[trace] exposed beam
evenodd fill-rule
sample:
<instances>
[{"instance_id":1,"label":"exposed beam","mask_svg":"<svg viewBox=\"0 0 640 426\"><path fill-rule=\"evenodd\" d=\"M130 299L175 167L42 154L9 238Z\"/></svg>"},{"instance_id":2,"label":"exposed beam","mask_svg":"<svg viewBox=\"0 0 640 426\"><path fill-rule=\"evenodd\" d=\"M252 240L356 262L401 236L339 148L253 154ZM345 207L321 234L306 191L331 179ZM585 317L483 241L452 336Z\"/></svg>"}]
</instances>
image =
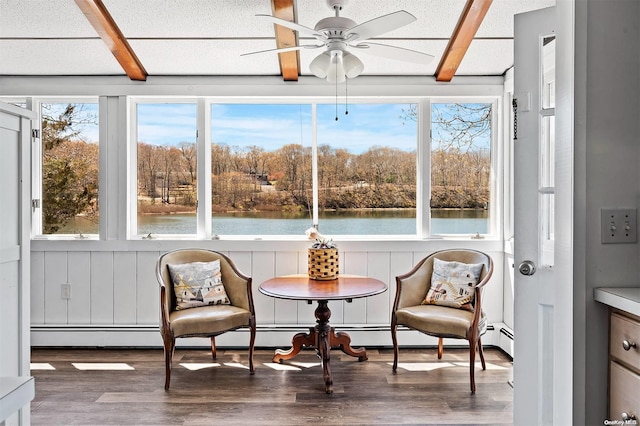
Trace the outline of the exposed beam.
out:
<instances>
[{"instance_id":1,"label":"exposed beam","mask_svg":"<svg viewBox=\"0 0 640 426\"><path fill-rule=\"evenodd\" d=\"M290 52L279 53L279 60L282 76L285 81L298 81L300 67L299 64L299 51L292 51ZM295 0L271 0L272 6L273 16L289 21L295 22ZM275 29L276 41L277 48L293 47L297 45L297 39L295 31L278 25L274 25Z\"/></svg>"},{"instance_id":2,"label":"exposed beam","mask_svg":"<svg viewBox=\"0 0 640 426\"><path fill-rule=\"evenodd\" d=\"M78 6L97 32L131 80L139 80L144 81L148 75L142 64L104 5L101 0L74 0Z\"/></svg>"},{"instance_id":3,"label":"exposed beam","mask_svg":"<svg viewBox=\"0 0 640 426\"><path fill-rule=\"evenodd\" d=\"M436 80L447 82L451 81L457 70L466 52L485 16L493 0L468 0L466 3L436 71Z\"/></svg>"}]
</instances>

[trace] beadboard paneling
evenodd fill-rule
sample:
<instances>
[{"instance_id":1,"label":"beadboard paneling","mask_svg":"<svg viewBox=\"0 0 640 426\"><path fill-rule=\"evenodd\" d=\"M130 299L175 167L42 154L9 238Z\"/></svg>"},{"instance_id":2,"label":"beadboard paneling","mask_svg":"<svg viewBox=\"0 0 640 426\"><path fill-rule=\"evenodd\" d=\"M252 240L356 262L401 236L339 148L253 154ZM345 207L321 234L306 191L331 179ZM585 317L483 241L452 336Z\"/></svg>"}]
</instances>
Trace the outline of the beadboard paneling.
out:
<instances>
[{"instance_id":1,"label":"beadboard paneling","mask_svg":"<svg viewBox=\"0 0 640 426\"><path fill-rule=\"evenodd\" d=\"M114 315L113 320L114 324L135 324L137 316L136 309L138 296L136 286L131 284L136 283L137 269L137 261L136 252L126 251L113 252L113 269L114 289L113 296L114 304L113 309ZM155 275L155 269L147 273Z\"/></svg>"},{"instance_id":2,"label":"beadboard paneling","mask_svg":"<svg viewBox=\"0 0 640 426\"><path fill-rule=\"evenodd\" d=\"M114 310L115 306L114 299L114 253L110 252L91 252L90 289L91 324L112 324L114 321Z\"/></svg>"},{"instance_id":3,"label":"beadboard paneling","mask_svg":"<svg viewBox=\"0 0 640 426\"><path fill-rule=\"evenodd\" d=\"M106 249L96 244L96 250L37 250L32 252L31 275L31 318L38 337L33 343L62 341L81 346L93 343L120 346L160 344L159 335L155 336L159 315L158 310L159 288L155 274L155 267L158 256L166 250L155 250L158 246L150 245L154 250ZM364 333L354 333L361 341L383 345L389 344L388 326L395 293L395 276L408 272L416 263L431 251L384 251L375 246L373 250L340 250L341 273L373 276L387 283L389 289L384 293L367 298L355 299L350 303L335 300L330 303L332 314L330 322L339 329L360 330ZM307 250L269 250L243 251L237 248L229 251L220 250L232 258L240 271L253 278L253 291L258 326L269 333L261 332L260 343L266 345L289 343L293 334L315 324L314 311L318 304L272 298L261 294L258 289L260 283L274 276L307 272ZM501 323L503 319L503 253L487 251L494 259L496 267L491 283L485 288L483 305L491 323ZM241 332L219 338L219 344L243 345L246 339ZM61 283L71 283L71 300L62 300L60 287ZM379 325L386 331L375 331ZM412 337L406 341L413 343L416 339ZM187 340L185 344L194 345L193 341Z\"/></svg>"},{"instance_id":4,"label":"beadboard paneling","mask_svg":"<svg viewBox=\"0 0 640 426\"><path fill-rule=\"evenodd\" d=\"M92 303L91 284L91 272L92 266L90 260L91 256L91 252L72 252L67 254L67 281L71 287L71 297L68 301L68 310L67 321L71 324L87 324L91 323L91 307Z\"/></svg>"}]
</instances>

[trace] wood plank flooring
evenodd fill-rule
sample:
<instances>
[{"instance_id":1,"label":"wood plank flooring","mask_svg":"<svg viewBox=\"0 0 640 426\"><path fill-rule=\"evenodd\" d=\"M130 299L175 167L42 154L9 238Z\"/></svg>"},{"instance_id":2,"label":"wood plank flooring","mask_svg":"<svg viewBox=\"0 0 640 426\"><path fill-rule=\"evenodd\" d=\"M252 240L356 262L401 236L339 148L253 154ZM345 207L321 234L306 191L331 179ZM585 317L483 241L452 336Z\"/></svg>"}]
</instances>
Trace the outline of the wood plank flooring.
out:
<instances>
[{"instance_id":1,"label":"wood plank flooring","mask_svg":"<svg viewBox=\"0 0 640 426\"><path fill-rule=\"evenodd\" d=\"M368 360L363 362L333 349L331 359L334 394L325 394L321 366L313 349L307 349L283 364L272 364L273 349L258 349L254 357L256 375L249 375L246 350L219 350L215 362L207 349L176 349L170 391L164 392L164 357L161 349L43 349L33 348L31 353L37 393L31 405L31 425L255 425L352 424L367 425L486 424L512 424L512 361L499 350L485 349L487 370L476 369L477 393L472 395L469 389L468 351L464 349L447 349L442 360L438 361L435 349L401 348L397 374L392 373L393 352L390 348L367 348ZM78 370L79 363L87 363L90 370ZM126 370L100 369L116 367L126 367Z\"/></svg>"}]
</instances>

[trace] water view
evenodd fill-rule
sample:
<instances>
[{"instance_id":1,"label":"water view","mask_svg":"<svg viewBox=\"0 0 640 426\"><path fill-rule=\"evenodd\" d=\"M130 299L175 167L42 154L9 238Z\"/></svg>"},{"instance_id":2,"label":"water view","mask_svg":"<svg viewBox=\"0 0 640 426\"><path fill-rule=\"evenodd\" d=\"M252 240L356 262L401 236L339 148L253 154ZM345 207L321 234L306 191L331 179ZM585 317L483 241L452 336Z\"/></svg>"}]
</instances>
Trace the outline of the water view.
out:
<instances>
[{"instance_id":1,"label":"water view","mask_svg":"<svg viewBox=\"0 0 640 426\"><path fill-rule=\"evenodd\" d=\"M414 208L400 210L378 210L323 212L319 215L320 231L326 235L416 235L416 221ZM240 212L238 213L214 214L212 220L212 230L215 235L302 235L311 224L308 214L293 214L283 217L282 212ZM486 210L463 209L432 209L431 234L485 234L488 230L488 215ZM142 215L138 217L138 234L196 234L196 216L192 213L188 214L154 215ZM98 225L82 218L77 218L62 229L60 233L83 234L98 234Z\"/></svg>"}]
</instances>

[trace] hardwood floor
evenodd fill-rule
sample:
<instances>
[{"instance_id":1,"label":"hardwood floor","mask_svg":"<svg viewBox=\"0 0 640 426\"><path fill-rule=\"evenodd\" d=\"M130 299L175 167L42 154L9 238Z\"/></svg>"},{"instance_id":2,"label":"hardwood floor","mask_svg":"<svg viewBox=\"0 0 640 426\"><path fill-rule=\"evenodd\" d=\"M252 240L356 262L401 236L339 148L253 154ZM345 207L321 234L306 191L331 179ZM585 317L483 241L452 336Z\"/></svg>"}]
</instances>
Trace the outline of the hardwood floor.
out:
<instances>
[{"instance_id":1,"label":"hardwood floor","mask_svg":"<svg viewBox=\"0 0 640 426\"><path fill-rule=\"evenodd\" d=\"M468 351L464 349L447 349L442 360L438 361L435 349L401 348L397 374L392 373L393 351L389 348L367 348L368 361L361 362L336 350L332 351L333 394L325 394L321 367L313 349L306 349L293 359L281 364L272 364L273 349L255 350L256 375L249 375L246 350L218 350L218 359L213 361L207 349L177 349L174 356L171 390L164 392L164 357L161 349L32 349L32 374L35 378L36 394L31 406L32 425L290 425L313 424L407 425L444 424L512 424L512 361L499 350L485 349L487 370L476 369L477 393L472 395L469 388ZM101 369L94 368L114 368L103 363L115 363L127 370ZM79 370L85 362L92 369Z\"/></svg>"}]
</instances>

